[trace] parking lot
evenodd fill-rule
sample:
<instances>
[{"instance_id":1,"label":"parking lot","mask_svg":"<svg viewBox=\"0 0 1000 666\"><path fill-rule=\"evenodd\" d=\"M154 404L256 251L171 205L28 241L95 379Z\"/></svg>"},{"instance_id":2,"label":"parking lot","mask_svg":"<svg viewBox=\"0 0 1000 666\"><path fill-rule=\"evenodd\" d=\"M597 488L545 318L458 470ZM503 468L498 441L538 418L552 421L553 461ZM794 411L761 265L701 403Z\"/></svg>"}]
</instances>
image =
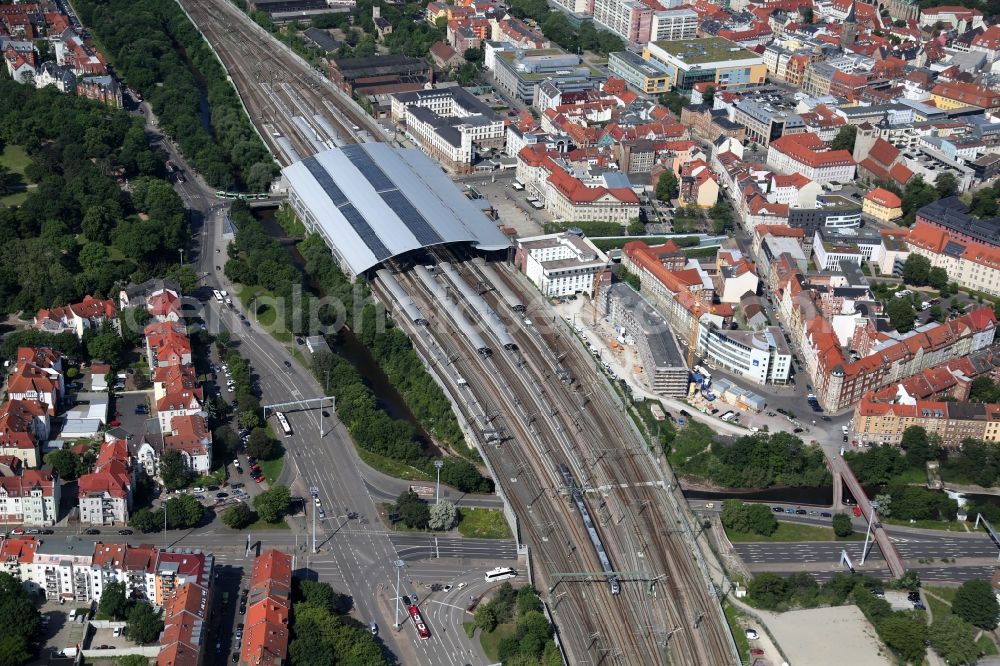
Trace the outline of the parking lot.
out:
<instances>
[{"instance_id":1,"label":"parking lot","mask_svg":"<svg viewBox=\"0 0 1000 666\"><path fill-rule=\"evenodd\" d=\"M76 607L71 601L61 605L53 601L48 601L39 608L43 618L48 618L47 626L43 626L43 643L39 658L35 663L43 664L48 662L49 657L57 654L65 648L74 646L83 640L86 625L75 621L70 623L68 616Z\"/></svg>"},{"instance_id":2,"label":"parking lot","mask_svg":"<svg viewBox=\"0 0 1000 666\"><path fill-rule=\"evenodd\" d=\"M146 432L148 419L153 421L151 429L155 429L156 425L155 419L151 419L149 415L150 408L149 404L152 399L152 391L120 393L115 398L112 411L109 417L111 423L118 422L120 427L132 436L140 436ZM146 413L136 414L136 407L144 409Z\"/></svg>"},{"instance_id":3,"label":"parking lot","mask_svg":"<svg viewBox=\"0 0 1000 666\"><path fill-rule=\"evenodd\" d=\"M524 191L515 191L511 186L514 181L514 174L511 170L506 172L497 172L480 180L464 180L486 198L498 212L500 224L515 228L519 236L535 236L543 233L543 224L552 221L552 215L544 210L535 209L527 202L528 194Z\"/></svg>"}]
</instances>

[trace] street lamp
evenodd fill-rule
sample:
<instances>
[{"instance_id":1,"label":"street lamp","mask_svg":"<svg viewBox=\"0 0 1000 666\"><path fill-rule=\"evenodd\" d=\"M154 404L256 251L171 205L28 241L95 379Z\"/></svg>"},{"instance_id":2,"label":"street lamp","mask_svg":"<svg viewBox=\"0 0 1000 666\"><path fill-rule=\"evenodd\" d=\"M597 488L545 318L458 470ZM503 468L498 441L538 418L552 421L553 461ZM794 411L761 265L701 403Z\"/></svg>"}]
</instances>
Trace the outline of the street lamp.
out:
<instances>
[{"instance_id":1,"label":"street lamp","mask_svg":"<svg viewBox=\"0 0 1000 666\"><path fill-rule=\"evenodd\" d=\"M180 260L181 265L183 266L184 262L184 250L183 248L179 248Z\"/></svg>"},{"instance_id":2,"label":"street lamp","mask_svg":"<svg viewBox=\"0 0 1000 666\"><path fill-rule=\"evenodd\" d=\"M442 460L435 460L433 464L437 471L436 496L436 504L440 502L440 471L444 464Z\"/></svg>"},{"instance_id":3,"label":"street lamp","mask_svg":"<svg viewBox=\"0 0 1000 666\"><path fill-rule=\"evenodd\" d=\"M401 560L394 560L393 565L397 571L396 595L395 618L395 622L394 627L398 630L400 626L399 619L400 591L400 577L402 568L405 566L405 562Z\"/></svg>"}]
</instances>

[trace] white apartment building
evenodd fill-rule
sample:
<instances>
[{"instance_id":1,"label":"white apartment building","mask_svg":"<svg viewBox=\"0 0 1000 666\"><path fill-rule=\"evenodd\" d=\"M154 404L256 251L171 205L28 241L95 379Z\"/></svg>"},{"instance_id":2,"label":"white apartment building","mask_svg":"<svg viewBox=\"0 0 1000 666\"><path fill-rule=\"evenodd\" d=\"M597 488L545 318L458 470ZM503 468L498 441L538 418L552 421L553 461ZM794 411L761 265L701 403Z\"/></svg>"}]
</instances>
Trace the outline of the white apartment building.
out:
<instances>
[{"instance_id":1,"label":"white apartment building","mask_svg":"<svg viewBox=\"0 0 1000 666\"><path fill-rule=\"evenodd\" d=\"M722 369L732 374L759 384L786 384L789 380L792 363L792 355L779 328L771 326L762 331L736 331L719 329L708 325L703 321L700 325L700 332L698 342L698 353L710 367Z\"/></svg>"},{"instance_id":2,"label":"white apartment building","mask_svg":"<svg viewBox=\"0 0 1000 666\"><path fill-rule=\"evenodd\" d=\"M38 544L30 574L30 579L45 595L48 600L66 599L79 602L87 602L95 600L93 579L91 569L95 547L93 542L68 537L64 539L45 539Z\"/></svg>"},{"instance_id":3,"label":"white apartment building","mask_svg":"<svg viewBox=\"0 0 1000 666\"><path fill-rule=\"evenodd\" d=\"M519 239L514 263L539 289L546 297L569 296L580 292L593 297L596 279L610 266L608 257L584 236L564 232L553 234Z\"/></svg>"},{"instance_id":4,"label":"white apartment building","mask_svg":"<svg viewBox=\"0 0 1000 666\"><path fill-rule=\"evenodd\" d=\"M58 511L61 494L59 480L48 470L26 469L21 476L0 476L0 514L6 523L20 523L25 525L50 526L58 521Z\"/></svg>"},{"instance_id":5,"label":"white apartment building","mask_svg":"<svg viewBox=\"0 0 1000 666\"><path fill-rule=\"evenodd\" d=\"M944 268L950 280L961 286L995 296L1000 296L1000 250L984 244L962 240L944 230L919 221L909 232L905 243L910 252L926 257L931 262L931 266Z\"/></svg>"},{"instance_id":6,"label":"white apartment building","mask_svg":"<svg viewBox=\"0 0 1000 666\"><path fill-rule=\"evenodd\" d=\"M649 36L649 41L672 41L695 38L699 22L698 14L690 9L668 9L670 10L658 11L653 13Z\"/></svg>"}]
</instances>

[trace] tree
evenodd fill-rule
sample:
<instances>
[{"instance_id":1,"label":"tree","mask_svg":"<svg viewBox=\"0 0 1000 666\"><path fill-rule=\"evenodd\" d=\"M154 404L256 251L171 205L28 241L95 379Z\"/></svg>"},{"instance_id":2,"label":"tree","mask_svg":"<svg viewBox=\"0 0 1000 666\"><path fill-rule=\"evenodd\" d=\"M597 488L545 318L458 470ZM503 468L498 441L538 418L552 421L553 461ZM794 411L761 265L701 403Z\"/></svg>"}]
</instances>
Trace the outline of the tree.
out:
<instances>
[{"instance_id":1,"label":"tree","mask_svg":"<svg viewBox=\"0 0 1000 666\"><path fill-rule=\"evenodd\" d=\"M846 514L842 513L838 513L833 516L832 523L835 535L842 538L849 536L853 533L853 526L850 517Z\"/></svg>"},{"instance_id":2,"label":"tree","mask_svg":"<svg viewBox=\"0 0 1000 666\"><path fill-rule=\"evenodd\" d=\"M223 513L222 518L224 524L230 528L239 530L244 528L253 522L253 512L245 503L241 502L235 505L230 507Z\"/></svg>"},{"instance_id":3,"label":"tree","mask_svg":"<svg viewBox=\"0 0 1000 666\"><path fill-rule=\"evenodd\" d=\"M812 7L808 5L806 5L799 8L799 13L802 18L802 23L808 25L814 23L814 11Z\"/></svg>"},{"instance_id":4,"label":"tree","mask_svg":"<svg viewBox=\"0 0 1000 666\"><path fill-rule=\"evenodd\" d=\"M713 86L707 86L702 94L702 102L710 108L714 106L714 99L716 92L716 88Z\"/></svg>"},{"instance_id":5,"label":"tree","mask_svg":"<svg viewBox=\"0 0 1000 666\"><path fill-rule=\"evenodd\" d=\"M945 287L948 283L948 278L946 270L941 267L931 267L928 273L927 283L932 287L939 290Z\"/></svg>"},{"instance_id":6,"label":"tree","mask_svg":"<svg viewBox=\"0 0 1000 666\"><path fill-rule=\"evenodd\" d=\"M482 62L484 58L484 54L481 48L467 48L463 54L464 59L469 63L477 64Z\"/></svg>"},{"instance_id":7,"label":"tree","mask_svg":"<svg viewBox=\"0 0 1000 666\"><path fill-rule=\"evenodd\" d=\"M957 590L952 606L952 612L971 624L984 629L992 630L997 627L997 617L1000 608L989 582L985 580L971 580L963 583Z\"/></svg>"},{"instance_id":8,"label":"tree","mask_svg":"<svg viewBox=\"0 0 1000 666\"><path fill-rule=\"evenodd\" d=\"M407 490L400 494L396 502L395 508L404 524L412 529L425 529L428 525L430 518L430 512L427 503L411 490Z\"/></svg>"},{"instance_id":9,"label":"tree","mask_svg":"<svg viewBox=\"0 0 1000 666\"><path fill-rule=\"evenodd\" d=\"M252 430L248 439L246 448L248 455L264 460L271 460L280 456L281 452L281 446L275 439L271 438L263 428L257 428Z\"/></svg>"},{"instance_id":10,"label":"tree","mask_svg":"<svg viewBox=\"0 0 1000 666\"><path fill-rule=\"evenodd\" d=\"M958 181L954 174L948 171L945 171L938 174L935 180L934 187L937 192L939 197L943 198L957 194L958 190Z\"/></svg>"},{"instance_id":11,"label":"tree","mask_svg":"<svg viewBox=\"0 0 1000 666\"><path fill-rule=\"evenodd\" d=\"M322 608L331 614L338 615L350 613L353 603L352 599L347 595L337 593L329 584L315 581L303 580L299 582L299 590L306 603Z\"/></svg>"},{"instance_id":12,"label":"tree","mask_svg":"<svg viewBox=\"0 0 1000 666\"><path fill-rule=\"evenodd\" d=\"M438 530L442 531L451 529L455 524L457 520L457 510L454 504L446 500L443 500L429 507L429 514L428 527L433 530Z\"/></svg>"},{"instance_id":13,"label":"tree","mask_svg":"<svg viewBox=\"0 0 1000 666\"><path fill-rule=\"evenodd\" d=\"M857 126L848 124L842 126L833 140L830 145L832 150L846 150L853 153L857 132Z\"/></svg>"},{"instance_id":14,"label":"tree","mask_svg":"<svg viewBox=\"0 0 1000 666\"><path fill-rule=\"evenodd\" d=\"M928 284L931 264L929 259L921 255L912 252L904 263L902 275L904 281L909 285L922 286Z\"/></svg>"},{"instance_id":15,"label":"tree","mask_svg":"<svg viewBox=\"0 0 1000 666\"><path fill-rule=\"evenodd\" d=\"M678 196L679 192L679 185L677 177L672 171L666 170L660 176L657 182L655 193L657 199L664 202L668 202Z\"/></svg>"},{"instance_id":16,"label":"tree","mask_svg":"<svg viewBox=\"0 0 1000 666\"><path fill-rule=\"evenodd\" d=\"M929 308L928 313L931 319L939 323L943 323L946 319L945 311L937 304L934 304Z\"/></svg>"},{"instance_id":17,"label":"tree","mask_svg":"<svg viewBox=\"0 0 1000 666\"><path fill-rule=\"evenodd\" d=\"M910 226L914 223L916 212L924 206L936 200L938 197L937 191L930 185L925 183L921 175L917 175L909 180L906 185L903 195L901 198L904 217L900 224L906 226Z\"/></svg>"},{"instance_id":18,"label":"tree","mask_svg":"<svg viewBox=\"0 0 1000 666\"><path fill-rule=\"evenodd\" d=\"M98 609L99 613L113 620L122 620L126 618L128 613L129 608L128 599L124 582L111 582L104 586Z\"/></svg>"},{"instance_id":19,"label":"tree","mask_svg":"<svg viewBox=\"0 0 1000 666\"><path fill-rule=\"evenodd\" d=\"M755 575L748 586L748 594L756 603L759 607L767 609L774 609L789 598L790 591L788 582L786 578L778 574L770 572L762 572Z\"/></svg>"},{"instance_id":20,"label":"tree","mask_svg":"<svg viewBox=\"0 0 1000 666\"><path fill-rule=\"evenodd\" d=\"M991 188L982 188L973 193L969 212L971 215L982 218L988 218L996 216L998 211L997 196L997 192Z\"/></svg>"},{"instance_id":21,"label":"tree","mask_svg":"<svg viewBox=\"0 0 1000 666\"><path fill-rule=\"evenodd\" d=\"M154 610L151 605L145 602L137 602L128 615L127 628L129 638L137 644L143 644L150 643L157 639L163 628L163 623L159 613Z\"/></svg>"},{"instance_id":22,"label":"tree","mask_svg":"<svg viewBox=\"0 0 1000 666\"><path fill-rule=\"evenodd\" d=\"M134 512L131 517L129 524L134 528L144 533L155 531L162 529L163 517L159 510L155 511L148 508L143 508Z\"/></svg>"},{"instance_id":23,"label":"tree","mask_svg":"<svg viewBox=\"0 0 1000 666\"><path fill-rule=\"evenodd\" d=\"M916 317L916 312L913 307L912 303L909 299L893 298L889 303L886 308L890 321L890 325L900 333L905 333L912 330Z\"/></svg>"},{"instance_id":24,"label":"tree","mask_svg":"<svg viewBox=\"0 0 1000 666\"><path fill-rule=\"evenodd\" d=\"M730 530L745 533L751 533L766 536L772 534L778 527L777 521L768 506L756 504L748 504L738 500L728 500L724 502L720 518L723 526Z\"/></svg>"},{"instance_id":25,"label":"tree","mask_svg":"<svg viewBox=\"0 0 1000 666\"><path fill-rule=\"evenodd\" d=\"M877 510L879 515L883 517L890 517L892 512L892 496L886 493L881 493L876 495L872 501L874 505L877 504Z\"/></svg>"},{"instance_id":26,"label":"tree","mask_svg":"<svg viewBox=\"0 0 1000 666\"><path fill-rule=\"evenodd\" d=\"M929 636L930 644L945 662L952 665L958 666L975 664L979 655L979 650L975 640L976 631L973 626L966 622L956 615L949 614L935 619L929 630Z\"/></svg>"},{"instance_id":27,"label":"tree","mask_svg":"<svg viewBox=\"0 0 1000 666\"><path fill-rule=\"evenodd\" d=\"M496 628L498 621L495 607L490 602L479 606L475 611L474 620L475 625L486 632L491 632Z\"/></svg>"},{"instance_id":28,"label":"tree","mask_svg":"<svg viewBox=\"0 0 1000 666\"><path fill-rule=\"evenodd\" d=\"M167 490L176 490L186 486L190 481L192 474L185 461L182 453L175 449L168 449L161 454L158 471L160 478Z\"/></svg>"},{"instance_id":29,"label":"tree","mask_svg":"<svg viewBox=\"0 0 1000 666\"><path fill-rule=\"evenodd\" d=\"M277 523L287 514L290 508L290 492L288 487L283 485L275 485L268 490L255 497L253 501L254 507L262 520L269 523Z\"/></svg>"},{"instance_id":30,"label":"tree","mask_svg":"<svg viewBox=\"0 0 1000 666\"><path fill-rule=\"evenodd\" d=\"M45 463L52 466L62 480L73 480L77 478L81 472L81 460L79 456L68 449L60 449L46 454L44 458Z\"/></svg>"},{"instance_id":31,"label":"tree","mask_svg":"<svg viewBox=\"0 0 1000 666\"><path fill-rule=\"evenodd\" d=\"M191 529L200 523L204 515L204 506L191 495L180 495L167 501L165 509L167 516L167 524L169 529Z\"/></svg>"},{"instance_id":32,"label":"tree","mask_svg":"<svg viewBox=\"0 0 1000 666\"><path fill-rule=\"evenodd\" d=\"M926 650L925 646L928 630L922 615L911 612L894 612L877 624L879 634L888 646L901 655L905 661L918 663L922 661Z\"/></svg>"},{"instance_id":33,"label":"tree","mask_svg":"<svg viewBox=\"0 0 1000 666\"><path fill-rule=\"evenodd\" d=\"M925 429L919 426L910 426L905 429L902 435L900 444L902 449L906 452L906 457L907 461L911 467L922 467L929 461L934 459L937 455L937 450L932 444Z\"/></svg>"},{"instance_id":34,"label":"tree","mask_svg":"<svg viewBox=\"0 0 1000 666\"><path fill-rule=\"evenodd\" d=\"M983 375L974 379L971 384L969 399L974 402L982 402L989 403L1000 402L1000 386L988 375Z\"/></svg>"},{"instance_id":35,"label":"tree","mask_svg":"<svg viewBox=\"0 0 1000 666\"><path fill-rule=\"evenodd\" d=\"M28 593L19 580L4 572L0 574L0 626L4 627L0 641L0 666L18 666L29 661L30 653L34 651L38 639L41 635L41 616L29 598Z\"/></svg>"},{"instance_id":36,"label":"tree","mask_svg":"<svg viewBox=\"0 0 1000 666\"><path fill-rule=\"evenodd\" d=\"M115 367L119 367L124 349L123 341L120 335L109 327L103 327L99 332L87 341L87 352L91 358L105 361Z\"/></svg>"}]
</instances>

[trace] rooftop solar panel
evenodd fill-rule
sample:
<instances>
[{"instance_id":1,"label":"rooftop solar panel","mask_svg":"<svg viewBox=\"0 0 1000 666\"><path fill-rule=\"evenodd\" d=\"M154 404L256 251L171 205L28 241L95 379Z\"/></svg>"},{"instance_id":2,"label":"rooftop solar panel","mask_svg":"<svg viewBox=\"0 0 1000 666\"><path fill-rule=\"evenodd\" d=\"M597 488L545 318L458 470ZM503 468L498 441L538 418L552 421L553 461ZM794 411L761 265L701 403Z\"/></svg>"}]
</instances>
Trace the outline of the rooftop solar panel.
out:
<instances>
[{"instance_id":1,"label":"rooftop solar panel","mask_svg":"<svg viewBox=\"0 0 1000 666\"><path fill-rule=\"evenodd\" d=\"M335 206L339 207L349 203L349 199L344 193L333 181L330 175L314 156L309 156L302 161L306 167L332 201Z\"/></svg>"},{"instance_id":2,"label":"rooftop solar panel","mask_svg":"<svg viewBox=\"0 0 1000 666\"><path fill-rule=\"evenodd\" d=\"M443 243L443 239L424 217L398 189L380 193L380 195L386 203L406 225L421 244L425 246Z\"/></svg>"},{"instance_id":3,"label":"rooftop solar panel","mask_svg":"<svg viewBox=\"0 0 1000 666\"><path fill-rule=\"evenodd\" d=\"M383 261L393 255L375 233L362 214L356 209L354 205L350 203L340 208L340 212L363 241L379 261Z\"/></svg>"},{"instance_id":4,"label":"rooftop solar panel","mask_svg":"<svg viewBox=\"0 0 1000 666\"><path fill-rule=\"evenodd\" d=\"M344 147L343 152L359 171L368 181L377 192L384 192L390 190L397 189L396 185L374 161L366 151L359 144Z\"/></svg>"}]
</instances>

